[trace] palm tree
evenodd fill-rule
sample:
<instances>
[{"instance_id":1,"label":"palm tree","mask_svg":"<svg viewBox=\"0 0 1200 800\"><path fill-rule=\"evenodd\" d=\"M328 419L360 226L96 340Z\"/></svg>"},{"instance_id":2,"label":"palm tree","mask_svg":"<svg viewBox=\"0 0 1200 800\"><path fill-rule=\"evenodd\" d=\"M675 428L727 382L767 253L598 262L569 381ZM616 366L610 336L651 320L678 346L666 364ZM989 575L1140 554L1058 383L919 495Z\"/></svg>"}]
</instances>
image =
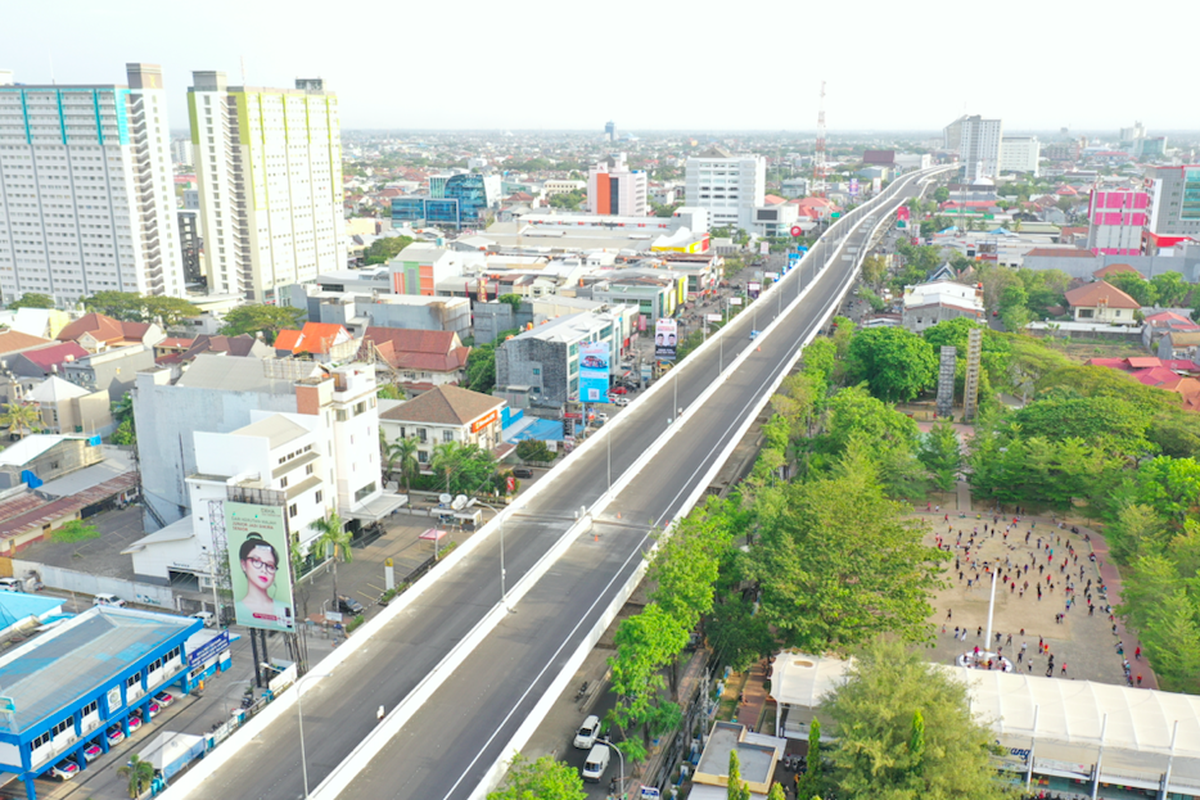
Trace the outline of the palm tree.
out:
<instances>
[{"instance_id":1,"label":"palm tree","mask_svg":"<svg viewBox=\"0 0 1200 800\"><path fill-rule=\"evenodd\" d=\"M333 563L333 602L336 609L338 599L337 564L340 560L350 564L354 558L350 547L351 537L349 532L344 529L344 524L337 512L331 512L326 518L316 520L309 524L309 528L316 531L320 534L312 546L313 550L318 554L324 553Z\"/></svg>"},{"instance_id":2,"label":"palm tree","mask_svg":"<svg viewBox=\"0 0 1200 800\"><path fill-rule=\"evenodd\" d=\"M404 480L406 493L411 493L411 478L419 469L417 454L419 443L415 437L404 437L386 446L386 465L389 473L398 468L400 473Z\"/></svg>"},{"instance_id":3,"label":"palm tree","mask_svg":"<svg viewBox=\"0 0 1200 800\"><path fill-rule=\"evenodd\" d=\"M137 798L149 789L155 774L155 769L152 763L144 760L135 754L131 758L128 764L118 768L118 773L124 777L128 777L129 781L128 791L131 798Z\"/></svg>"},{"instance_id":4,"label":"palm tree","mask_svg":"<svg viewBox=\"0 0 1200 800\"><path fill-rule=\"evenodd\" d=\"M37 406L30 404L4 404L4 410L0 417L0 426L7 426L10 432L15 432L22 437L26 431L31 432L36 429L41 421L40 411Z\"/></svg>"}]
</instances>

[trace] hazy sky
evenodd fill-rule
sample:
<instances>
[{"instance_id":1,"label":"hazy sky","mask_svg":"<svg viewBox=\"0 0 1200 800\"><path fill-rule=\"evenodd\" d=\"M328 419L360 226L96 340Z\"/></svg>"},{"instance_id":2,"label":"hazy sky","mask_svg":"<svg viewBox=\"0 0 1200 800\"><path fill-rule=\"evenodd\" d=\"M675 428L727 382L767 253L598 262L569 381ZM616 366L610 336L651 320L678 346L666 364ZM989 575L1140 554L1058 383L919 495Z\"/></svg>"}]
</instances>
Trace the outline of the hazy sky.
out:
<instances>
[{"instance_id":1,"label":"hazy sky","mask_svg":"<svg viewBox=\"0 0 1200 800\"><path fill-rule=\"evenodd\" d=\"M13 69L19 82L47 83L53 73L58 83L124 83L127 60L163 64L173 129L187 127L185 93L193 70L223 70L240 85L243 57L248 85L290 87L295 77L321 77L340 96L343 128L601 129L612 118L621 130L814 130L820 81L828 80L826 107L829 129L939 129L963 112L1003 118L1006 129L1113 129L1140 119L1152 132L1199 127L1190 86L1195 71L1190 48L1131 24L1127 6L1045 0L996 3L857 0L834 2L628 0L498 3L473 0L376 3L239 0L176 2L137 0L61 0L55 3L7 0L0 18L0 69ZM1167 0L1154 6L1153 28L1198 17L1192 0ZM1092 66L1102 57L1113 66Z\"/></svg>"}]
</instances>

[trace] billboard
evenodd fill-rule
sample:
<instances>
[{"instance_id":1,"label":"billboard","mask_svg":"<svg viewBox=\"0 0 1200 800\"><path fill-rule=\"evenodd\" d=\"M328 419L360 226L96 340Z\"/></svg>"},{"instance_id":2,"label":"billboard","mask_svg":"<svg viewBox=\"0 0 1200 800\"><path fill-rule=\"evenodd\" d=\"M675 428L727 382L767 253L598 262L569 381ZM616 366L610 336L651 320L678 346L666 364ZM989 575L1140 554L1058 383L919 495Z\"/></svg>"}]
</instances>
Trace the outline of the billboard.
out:
<instances>
[{"instance_id":1,"label":"billboard","mask_svg":"<svg viewBox=\"0 0 1200 800\"><path fill-rule=\"evenodd\" d=\"M747 293L751 300L757 299L761 291L761 283L754 281L747 281Z\"/></svg>"},{"instance_id":2,"label":"billboard","mask_svg":"<svg viewBox=\"0 0 1200 800\"><path fill-rule=\"evenodd\" d=\"M285 508L281 506L269 506L226 501L224 507L229 562L237 624L247 627L294 633L295 625Z\"/></svg>"},{"instance_id":3,"label":"billboard","mask_svg":"<svg viewBox=\"0 0 1200 800\"><path fill-rule=\"evenodd\" d=\"M655 330L655 355L658 360L675 361L677 350L678 328L676 320L668 318L661 318L656 321Z\"/></svg>"},{"instance_id":4,"label":"billboard","mask_svg":"<svg viewBox=\"0 0 1200 800\"><path fill-rule=\"evenodd\" d=\"M608 403L610 356L610 342L583 342L579 344L580 362L580 401L587 403Z\"/></svg>"}]
</instances>

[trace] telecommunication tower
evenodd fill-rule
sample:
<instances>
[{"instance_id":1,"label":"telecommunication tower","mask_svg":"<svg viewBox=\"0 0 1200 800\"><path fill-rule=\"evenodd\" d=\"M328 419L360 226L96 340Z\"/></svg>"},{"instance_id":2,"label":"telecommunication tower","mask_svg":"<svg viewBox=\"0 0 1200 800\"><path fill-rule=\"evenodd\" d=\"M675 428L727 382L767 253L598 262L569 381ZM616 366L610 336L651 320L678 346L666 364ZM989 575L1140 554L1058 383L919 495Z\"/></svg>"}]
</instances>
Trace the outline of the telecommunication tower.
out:
<instances>
[{"instance_id":1,"label":"telecommunication tower","mask_svg":"<svg viewBox=\"0 0 1200 800\"><path fill-rule=\"evenodd\" d=\"M816 196L825 197L826 162L825 158L826 138L826 126L824 102L826 81L821 82L819 109L813 167L813 192Z\"/></svg>"}]
</instances>

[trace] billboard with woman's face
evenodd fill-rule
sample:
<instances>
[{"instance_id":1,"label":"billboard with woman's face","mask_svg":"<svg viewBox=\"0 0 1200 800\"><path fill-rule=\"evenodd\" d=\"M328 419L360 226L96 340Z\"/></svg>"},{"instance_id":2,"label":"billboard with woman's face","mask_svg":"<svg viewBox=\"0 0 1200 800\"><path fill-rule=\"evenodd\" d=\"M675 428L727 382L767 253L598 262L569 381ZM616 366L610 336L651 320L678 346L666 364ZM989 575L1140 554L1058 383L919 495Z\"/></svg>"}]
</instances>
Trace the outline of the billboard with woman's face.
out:
<instances>
[{"instance_id":1,"label":"billboard with woman's face","mask_svg":"<svg viewBox=\"0 0 1200 800\"><path fill-rule=\"evenodd\" d=\"M294 633L295 625L285 508L281 506L268 506L226 501L224 505L229 562L237 624L247 627Z\"/></svg>"}]
</instances>

